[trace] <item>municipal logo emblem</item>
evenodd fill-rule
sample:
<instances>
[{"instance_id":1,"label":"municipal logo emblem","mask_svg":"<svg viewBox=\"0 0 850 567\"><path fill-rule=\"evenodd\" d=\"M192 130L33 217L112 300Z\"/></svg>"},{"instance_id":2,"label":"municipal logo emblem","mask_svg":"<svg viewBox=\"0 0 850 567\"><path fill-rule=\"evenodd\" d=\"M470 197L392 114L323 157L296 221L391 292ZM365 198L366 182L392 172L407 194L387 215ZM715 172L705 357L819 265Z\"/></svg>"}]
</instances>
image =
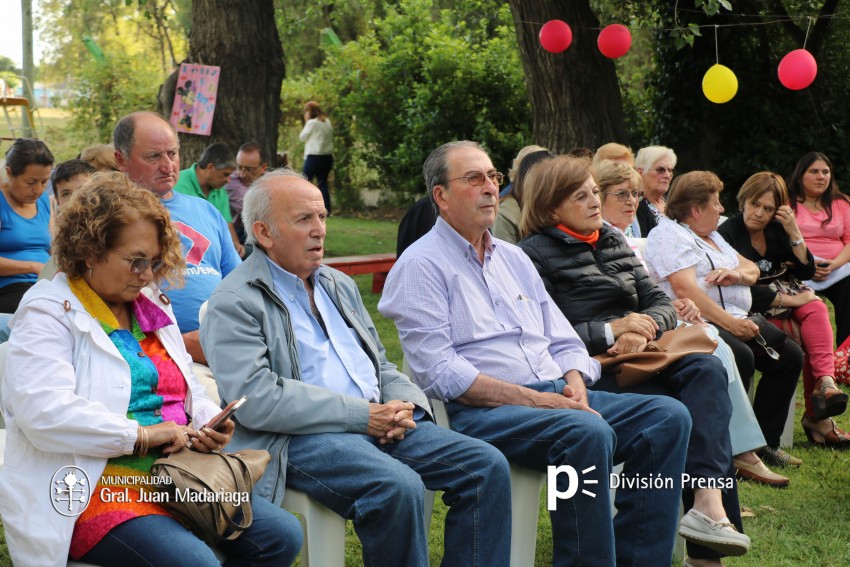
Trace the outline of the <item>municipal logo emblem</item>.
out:
<instances>
[{"instance_id":1,"label":"municipal logo emblem","mask_svg":"<svg viewBox=\"0 0 850 567\"><path fill-rule=\"evenodd\" d=\"M79 516L88 507L92 487L87 474L81 468L74 466L65 466L56 471L51 480L50 493L51 503L56 512L64 516L71 517Z\"/></svg>"}]
</instances>

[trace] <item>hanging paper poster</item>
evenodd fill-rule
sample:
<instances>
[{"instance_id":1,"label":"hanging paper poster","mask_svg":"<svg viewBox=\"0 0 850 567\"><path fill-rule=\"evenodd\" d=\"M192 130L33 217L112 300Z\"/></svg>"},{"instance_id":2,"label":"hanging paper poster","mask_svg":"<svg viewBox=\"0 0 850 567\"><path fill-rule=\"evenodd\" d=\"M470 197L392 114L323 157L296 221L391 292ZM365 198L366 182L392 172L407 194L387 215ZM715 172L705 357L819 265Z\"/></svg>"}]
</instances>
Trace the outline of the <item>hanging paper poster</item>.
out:
<instances>
[{"instance_id":1,"label":"hanging paper poster","mask_svg":"<svg viewBox=\"0 0 850 567\"><path fill-rule=\"evenodd\" d=\"M211 130L217 95L217 91L220 74L220 67L183 63L180 68L170 120L172 124L178 132L207 136L211 134Z\"/></svg>"}]
</instances>

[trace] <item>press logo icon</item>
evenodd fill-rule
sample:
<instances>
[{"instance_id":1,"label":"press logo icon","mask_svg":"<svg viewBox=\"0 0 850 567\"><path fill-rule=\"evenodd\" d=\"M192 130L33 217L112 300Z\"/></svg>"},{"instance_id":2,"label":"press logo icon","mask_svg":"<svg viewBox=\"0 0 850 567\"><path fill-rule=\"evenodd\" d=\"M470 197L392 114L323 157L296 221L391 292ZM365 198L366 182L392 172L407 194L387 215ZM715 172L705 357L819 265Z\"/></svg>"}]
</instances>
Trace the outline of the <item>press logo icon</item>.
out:
<instances>
[{"instance_id":1,"label":"press logo icon","mask_svg":"<svg viewBox=\"0 0 850 567\"><path fill-rule=\"evenodd\" d=\"M51 503L55 511L64 516L71 517L78 516L84 512L90 502L91 486L89 477L81 468L74 466L65 466L56 471L51 480Z\"/></svg>"},{"instance_id":2,"label":"press logo icon","mask_svg":"<svg viewBox=\"0 0 850 567\"><path fill-rule=\"evenodd\" d=\"M556 510L557 504L557 500L566 500L570 499L576 495L579 489L580 481L585 485L598 485L599 481L595 479L587 478L583 476L596 470L595 466L589 467L581 471L582 476L581 480L576 469L569 465L562 465L560 466L547 466L547 507L549 511ZM563 491L557 490L557 480L559 474L566 474L568 482L567 490ZM581 493L595 499L596 493L582 487Z\"/></svg>"}]
</instances>

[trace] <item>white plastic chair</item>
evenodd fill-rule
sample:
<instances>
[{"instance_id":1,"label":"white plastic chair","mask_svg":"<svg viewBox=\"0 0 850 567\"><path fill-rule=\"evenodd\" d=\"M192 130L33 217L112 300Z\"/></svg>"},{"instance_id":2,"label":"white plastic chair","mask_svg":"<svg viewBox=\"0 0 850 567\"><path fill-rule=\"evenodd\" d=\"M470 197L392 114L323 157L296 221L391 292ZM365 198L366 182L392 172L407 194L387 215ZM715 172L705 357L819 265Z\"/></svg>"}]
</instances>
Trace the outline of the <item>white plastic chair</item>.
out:
<instances>
[{"instance_id":1,"label":"white plastic chair","mask_svg":"<svg viewBox=\"0 0 850 567\"><path fill-rule=\"evenodd\" d=\"M510 464L512 525L510 561L511 567L525 567L534 565L535 560L538 519L540 504L540 494L546 483L546 474L534 471ZM449 428L449 420L443 402L435 399L430 399L436 423L444 427Z\"/></svg>"},{"instance_id":2,"label":"white plastic chair","mask_svg":"<svg viewBox=\"0 0 850 567\"><path fill-rule=\"evenodd\" d=\"M2 407L2 398L0 398L0 468L2 468L4 461L6 438L5 422ZM7 343L0 343L0 384L1 386L5 375L5 361L6 357Z\"/></svg>"},{"instance_id":3,"label":"white plastic chair","mask_svg":"<svg viewBox=\"0 0 850 567\"><path fill-rule=\"evenodd\" d=\"M795 423L796 400L797 396L797 390L796 388L793 396L792 396L787 414L784 428L780 438L780 448L790 449L793 448L793 439ZM754 399L755 393L755 380L753 380L748 391L751 403Z\"/></svg>"},{"instance_id":4,"label":"white plastic chair","mask_svg":"<svg viewBox=\"0 0 850 567\"><path fill-rule=\"evenodd\" d=\"M300 554L300 564L305 567L312 565L319 567L343 567L345 563L345 539L346 523L344 519L303 492L287 487L285 493L282 507L293 513L298 514L304 536L304 541Z\"/></svg>"}]
</instances>

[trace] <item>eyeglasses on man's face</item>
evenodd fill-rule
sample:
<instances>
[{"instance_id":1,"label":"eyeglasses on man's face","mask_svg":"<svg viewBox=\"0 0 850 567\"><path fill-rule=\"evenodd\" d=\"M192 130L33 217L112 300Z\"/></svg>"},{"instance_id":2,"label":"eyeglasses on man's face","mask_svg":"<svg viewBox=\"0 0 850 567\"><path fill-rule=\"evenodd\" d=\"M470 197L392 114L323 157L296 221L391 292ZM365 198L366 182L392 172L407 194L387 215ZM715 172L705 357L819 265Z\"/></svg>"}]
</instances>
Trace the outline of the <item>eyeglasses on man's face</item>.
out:
<instances>
[{"instance_id":1,"label":"eyeglasses on man's face","mask_svg":"<svg viewBox=\"0 0 850 567\"><path fill-rule=\"evenodd\" d=\"M619 201L624 202L631 198L637 201L641 199L645 194L641 191L633 191L623 190L618 192L609 194L616 197Z\"/></svg>"},{"instance_id":2,"label":"eyeglasses on man's face","mask_svg":"<svg viewBox=\"0 0 850 567\"><path fill-rule=\"evenodd\" d=\"M111 250L117 253L130 261L129 270L132 273L138 275L146 271L150 267L154 273L163 267L165 261L161 258L150 259L142 257L135 257L113 248Z\"/></svg>"},{"instance_id":3,"label":"eyeglasses on man's face","mask_svg":"<svg viewBox=\"0 0 850 567\"><path fill-rule=\"evenodd\" d=\"M500 172L496 171L492 171L487 173L477 172L447 180L447 182L462 179L466 179L470 186L476 187L484 185L485 181L485 178L489 178L496 186L500 186L503 182L505 175Z\"/></svg>"},{"instance_id":4,"label":"eyeglasses on man's face","mask_svg":"<svg viewBox=\"0 0 850 567\"><path fill-rule=\"evenodd\" d=\"M665 174L665 173L672 177L674 174L674 169L661 166L656 167L652 169L656 174L661 175Z\"/></svg>"}]
</instances>

